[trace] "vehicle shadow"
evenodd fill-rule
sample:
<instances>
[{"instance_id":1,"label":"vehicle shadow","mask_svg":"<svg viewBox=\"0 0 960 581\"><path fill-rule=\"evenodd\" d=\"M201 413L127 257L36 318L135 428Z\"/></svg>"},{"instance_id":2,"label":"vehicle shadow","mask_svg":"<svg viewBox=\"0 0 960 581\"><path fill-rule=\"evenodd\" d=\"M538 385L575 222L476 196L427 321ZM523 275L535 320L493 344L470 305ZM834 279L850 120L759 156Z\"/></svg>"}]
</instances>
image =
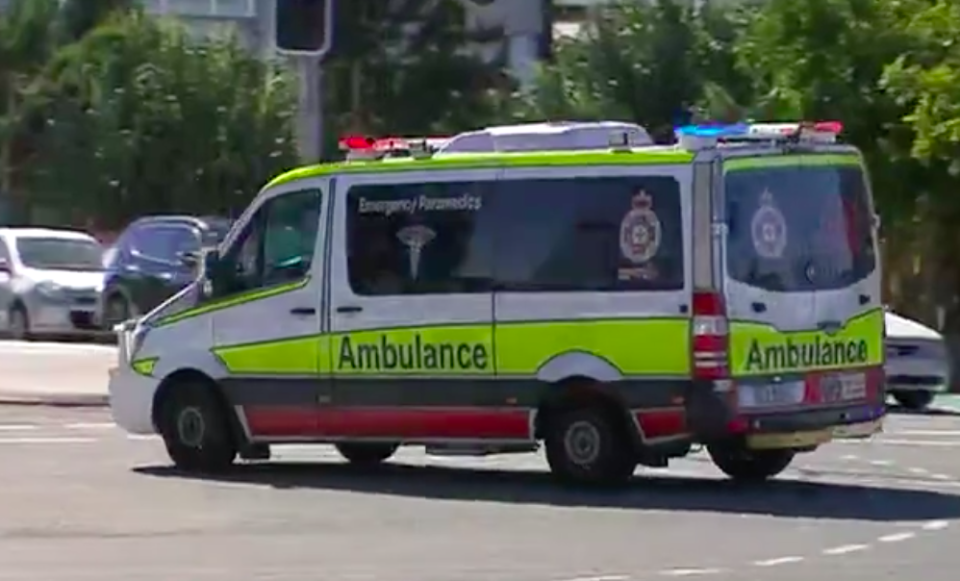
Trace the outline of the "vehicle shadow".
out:
<instances>
[{"instance_id":1,"label":"vehicle shadow","mask_svg":"<svg viewBox=\"0 0 960 581\"><path fill-rule=\"evenodd\" d=\"M265 486L277 489L313 489L444 500L478 501L588 508L616 508L639 511L658 510L764 515L791 518L822 518L886 522L960 518L960 497L930 490L911 490L862 485L810 482L784 479L753 485L746 485L718 479L639 475L628 486L613 490L583 490L560 487L546 472L387 464L372 468L362 468L346 464L270 462L238 465L223 474L204 476L183 473L171 467L149 466L134 468L135 473L164 478L184 478Z\"/></svg>"},{"instance_id":2,"label":"vehicle shadow","mask_svg":"<svg viewBox=\"0 0 960 581\"><path fill-rule=\"evenodd\" d=\"M896 415L927 416L945 416L960 417L960 410L944 407L940 407L934 402L930 407L920 410L915 410L903 407L897 404L888 404L887 409L888 413Z\"/></svg>"}]
</instances>

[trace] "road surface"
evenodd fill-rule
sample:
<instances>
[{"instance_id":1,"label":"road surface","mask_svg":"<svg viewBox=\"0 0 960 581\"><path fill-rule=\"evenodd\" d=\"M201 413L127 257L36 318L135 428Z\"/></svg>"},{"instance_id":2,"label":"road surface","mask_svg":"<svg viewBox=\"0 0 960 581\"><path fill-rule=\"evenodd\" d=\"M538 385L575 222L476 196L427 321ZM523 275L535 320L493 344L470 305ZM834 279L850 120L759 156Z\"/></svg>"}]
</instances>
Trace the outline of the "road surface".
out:
<instances>
[{"instance_id":1,"label":"road surface","mask_svg":"<svg viewBox=\"0 0 960 581\"><path fill-rule=\"evenodd\" d=\"M185 478L171 470L158 440L130 438L111 425L107 410L0 406L0 501L0 581L258 580L303 581L639 581L682 577L723 581L896 580L953 581L960 568L960 416L897 415L890 420L887 432L873 443L837 443L801 458L787 475L765 487L735 487L723 480L702 455L675 463L667 470L640 469L630 490L616 493L578 493L558 490L548 479L541 456L534 454L476 459L431 459L414 450L402 452L390 466L364 472L344 466L329 447L278 448L275 463L241 466L228 478L209 480Z\"/></svg>"}]
</instances>

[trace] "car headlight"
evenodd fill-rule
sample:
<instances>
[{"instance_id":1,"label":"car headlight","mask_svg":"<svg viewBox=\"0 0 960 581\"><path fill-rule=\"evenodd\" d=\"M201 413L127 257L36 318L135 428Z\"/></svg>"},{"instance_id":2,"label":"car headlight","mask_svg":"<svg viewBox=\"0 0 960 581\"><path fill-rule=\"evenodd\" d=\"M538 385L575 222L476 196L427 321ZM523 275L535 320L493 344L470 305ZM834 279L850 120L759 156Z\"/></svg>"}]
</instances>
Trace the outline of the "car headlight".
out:
<instances>
[{"instance_id":1,"label":"car headlight","mask_svg":"<svg viewBox=\"0 0 960 581\"><path fill-rule=\"evenodd\" d=\"M45 281L36 285L35 288L38 293L47 298L56 299L62 298L63 294L63 287L56 283L49 281Z\"/></svg>"}]
</instances>

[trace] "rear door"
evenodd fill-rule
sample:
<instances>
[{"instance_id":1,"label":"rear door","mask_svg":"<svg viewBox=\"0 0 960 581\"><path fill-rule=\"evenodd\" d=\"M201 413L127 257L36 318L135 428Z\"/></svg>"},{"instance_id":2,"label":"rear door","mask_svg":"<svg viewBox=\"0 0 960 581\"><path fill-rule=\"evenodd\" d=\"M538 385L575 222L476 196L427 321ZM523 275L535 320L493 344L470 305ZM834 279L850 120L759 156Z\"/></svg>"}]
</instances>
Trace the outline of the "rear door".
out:
<instances>
[{"instance_id":1,"label":"rear door","mask_svg":"<svg viewBox=\"0 0 960 581\"><path fill-rule=\"evenodd\" d=\"M855 154L804 154L726 159L724 166L723 192L726 228L725 247L722 256L728 313L731 323L731 365L734 375L802 375L809 370L860 366L869 356L858 338L867 333L860 321L862 314L867 316L879 305L879 285L876 251L872 230L872 212L859 159ZM802 397L798 386L794 397Z\"/></svg>"}]
</instances>

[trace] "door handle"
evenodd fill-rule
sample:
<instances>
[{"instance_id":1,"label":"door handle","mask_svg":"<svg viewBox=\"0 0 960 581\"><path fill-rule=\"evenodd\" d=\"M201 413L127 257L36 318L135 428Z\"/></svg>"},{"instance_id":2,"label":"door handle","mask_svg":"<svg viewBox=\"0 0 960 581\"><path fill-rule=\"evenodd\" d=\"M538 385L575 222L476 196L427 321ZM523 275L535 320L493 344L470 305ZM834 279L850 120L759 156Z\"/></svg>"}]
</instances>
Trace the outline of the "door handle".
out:
<instances>
[{"instance_id":1,"label":"door handle","mask_svg":"<svg viewBox=\"0 0 960 581\"><path fill-rule=\"evenodd\" d=\"M300 316L315 315L317 309L309 307L300 307L296 308L290 309L290 313L294 315Z\"/></svg>"},{"instance_id":2,"label":"door handle","mask_svg":"<svg viewBox=\"0 0 960 581\"><path fill-rule=\"evenodd\" d=\"M752 302L751 305L752 310L756 313L761 313L766 312L767 308L766 304L762 302Z\"/></svg>"},{"instance_id":3,"label":"door handle","mask_svg":"<svg viewBox=\"0 0 960 581\"><path fill-rule=\"evenodd\" d=\"M871 299L870 295L864 294L860 294L859 297L859 304L862 305L868 304L871 300Z\"/></svg>"},{"instance_id":4,"label":"door handle","mask_svg":"<svg viewBox=\"0 0 960 581\"><path fill-rule=\"evenodd\" d=\"M337 307L336 311L339 313L356 313L362 311L362 307L355 305L348 305Z\"/></svg>"}]
</instances>

